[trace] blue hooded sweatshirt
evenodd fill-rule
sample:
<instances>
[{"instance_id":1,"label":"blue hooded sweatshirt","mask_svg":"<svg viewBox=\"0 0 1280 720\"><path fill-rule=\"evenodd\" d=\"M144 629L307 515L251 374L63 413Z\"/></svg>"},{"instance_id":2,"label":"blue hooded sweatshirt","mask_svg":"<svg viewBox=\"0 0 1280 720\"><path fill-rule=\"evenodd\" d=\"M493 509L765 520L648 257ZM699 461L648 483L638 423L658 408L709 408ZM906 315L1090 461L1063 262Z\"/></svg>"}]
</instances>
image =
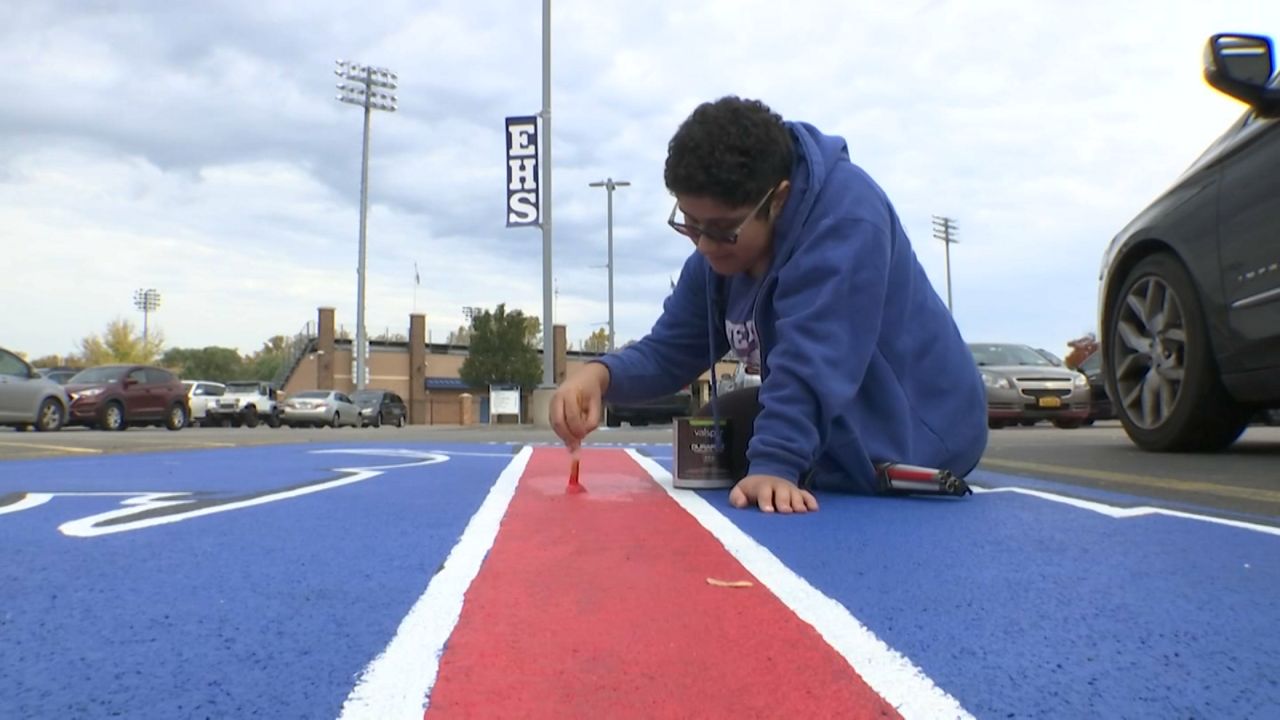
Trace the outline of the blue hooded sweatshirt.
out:
<instances>
[{"instance_id":1,"label":"blue hooded sweatshirt","mask_svg":"<svg viewBox=\"0 0 1280 720\"><path fill-rule=\"evenodd\" d=\"M775 224L770 265L761 283L754 312L762 363L761 407L747 453L751 474L767 474L817 488L876 493L875 463L898 462L949 470L963 477L976 466L988 442L985 390L974 360L952 317L927 278L888 198L866 173L851 162L844 139L823 134L809 124L788 122L796 150L790 193ZM730 349L724 326L726 283L696 250L686 261L677 284L648 337L603 359L611 377L606 400L629 402L674 392L713 365Z\"/></svg>"}]
</instances>

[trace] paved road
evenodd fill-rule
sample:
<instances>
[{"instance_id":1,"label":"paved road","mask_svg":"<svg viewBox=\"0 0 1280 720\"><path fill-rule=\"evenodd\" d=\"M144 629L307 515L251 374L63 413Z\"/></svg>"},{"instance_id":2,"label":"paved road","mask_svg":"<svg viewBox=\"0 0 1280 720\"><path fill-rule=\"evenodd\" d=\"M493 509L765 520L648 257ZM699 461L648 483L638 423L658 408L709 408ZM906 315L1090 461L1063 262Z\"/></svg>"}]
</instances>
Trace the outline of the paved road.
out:
<instances>
[{"instance_id":1,"label":"paved road","mask_svg":"<svg viewBox=\"0 0 1280 720\"><path fill-rule=\"evenodd\" d=\"M1104 422L1090 428L1063 430L1047 426L993 430L982 468L993 473L1054 480L1083 488L1132 494L1172 502L1189 503L1232 513L1280 519L1280 427L1252 426L1230 451L1216 455L1156 454L1140 451L1129 442L1118 422ZM556 439L548 431L529 428L446 428L421 426L401 428L331 429L249 429L197 428L174 433L148 427L115 434L75 428L51 434L0 430L0 477L4 472L4 460L45 457L226 448L276 444L382 441L395 442L493 442L552 443ZM597 443L670 443L671 427L603 429L591 438Z\"/></svg>"}]
</instances>

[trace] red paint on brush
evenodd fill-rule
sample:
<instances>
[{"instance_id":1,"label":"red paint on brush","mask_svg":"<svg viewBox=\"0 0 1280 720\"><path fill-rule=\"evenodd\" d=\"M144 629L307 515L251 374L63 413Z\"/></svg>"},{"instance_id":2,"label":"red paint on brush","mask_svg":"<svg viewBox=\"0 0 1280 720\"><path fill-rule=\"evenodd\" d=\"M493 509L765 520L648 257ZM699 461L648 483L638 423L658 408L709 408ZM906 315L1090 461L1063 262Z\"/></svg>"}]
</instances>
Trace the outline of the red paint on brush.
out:
<instances>
[{"instance_id":1,"label":"red paint on brush","mask_svg":"<svg viewBox=\"0 0 1280 720\"><path fill-rule=\"evenodd\" d=\"M585 492L585 488L579 483L580 463L580 458L575 455L572 459L568 484L566 491L568 493L578 493Z\"/></svg>"}]
</instances>

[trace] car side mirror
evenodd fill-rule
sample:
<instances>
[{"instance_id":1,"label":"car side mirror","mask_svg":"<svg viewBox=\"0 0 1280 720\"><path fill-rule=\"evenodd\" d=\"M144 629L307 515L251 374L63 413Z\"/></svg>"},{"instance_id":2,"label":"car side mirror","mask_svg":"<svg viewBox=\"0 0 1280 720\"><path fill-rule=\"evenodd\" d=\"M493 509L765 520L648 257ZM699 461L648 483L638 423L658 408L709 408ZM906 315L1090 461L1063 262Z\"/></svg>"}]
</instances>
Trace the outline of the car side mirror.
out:
<instances>
[{"instance_id":1,"label":"car side mirror","mask_svg":"<svg viewBox=\"0 0 1280 720\"><path fill-rule=\"evenodd\" d=\"M1219 91L1249 105L1262 115L1270 115L1280 112L1280 89L1268 87L1274 71L1274 60L1271 40L1266 36L1234 34L1216 34L1211 37L1206 46L1204 64L1204 75L1207 83Z\"/></svg>"}]
</instances>

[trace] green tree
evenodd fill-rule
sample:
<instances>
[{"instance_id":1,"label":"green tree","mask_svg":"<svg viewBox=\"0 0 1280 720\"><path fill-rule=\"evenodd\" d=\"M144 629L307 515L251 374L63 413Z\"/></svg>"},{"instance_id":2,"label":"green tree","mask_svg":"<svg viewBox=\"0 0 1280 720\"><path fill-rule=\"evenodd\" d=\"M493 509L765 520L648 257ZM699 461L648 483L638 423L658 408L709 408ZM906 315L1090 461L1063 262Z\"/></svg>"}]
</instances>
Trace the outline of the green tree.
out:
<instances>
[{"instance_id":1,"label":"green tree","mask_svg":"<svg viewBox=\"0 0 1280 720\"><path fill-rule=\"evenodd\" d=\"M602 327L594 331L583 343L583 351L593 353L604 353L608 351L609 338L607 329Z\"/></svg>"},{"instance_id":2,"label":"green tree","mask_svg":"<svg viewBox=\"0 0 1280 720\"><path fill-rule=\"evenodd\" d=\"M163 335L158 330L150 332L146 342L128 319L118 318L108 323L106 330L100 335L91 335L81 340L79 345L84 363L89 366L117 363L152 363L160 356L164 345Z\"/></svg>"},{"instance_id":3,"label":"green tree","mask_svg":"<svg viewBox=\"0 0 1280 720\"><path fill-rule=\"evenodd\" d=\"M519 311L507 312L503 303L493 311L485 311L473 317L470 335L470 350L459 371L460 378L470 386L480 388L493 384L515 384L527 389L535 387L541 378L541 365L536 349L529 341L530 319Z\"/></svg>"},{"instance_id":4,"label":"green tree","mask_svg":"<svg viewBox=\"0 0 1280 720\"><path fill-rule=\"evenodd\" d=\"M264 342L263 347L251 356L245 359L245 374L243 379L270 381L274 379L289 358L290 352L290 340L286 336L276 335Z\"/></svg>"},{"instance_id":5,"label":"green tree","mask_svg":"<svg viewBox=\"0 0 1280 720\"><path fill-rule=\"evenodd\" d=\"M80 367L84 364L74 355L68 355L64 356L55 354L40 357L29 361L31 365L38 368L47 367Z\"/></svg>"},{"instance_id":6,"label":"green tree","mask_svg":"<svg viewBox=\"0 0 1280 720\"><path fill-rule=\"evenodd\" d=\"M184 379L224 382L235 380L244 379L246 367L244 359L235 349L215 346L201 348L172 348L163 355L160 361L162 365L175 371Z\"/></svg>"},{"instance_id":7,"label":"green tree","mask_svg":"<svg viewBox=\"0 0 1280 720\"><path fill-rule=\"evenodd\" d=\"M540 319L535 316L525 316L526 328L526 343L536 350L541 347L542 340Z\"/></svg>"}]
</instances>

